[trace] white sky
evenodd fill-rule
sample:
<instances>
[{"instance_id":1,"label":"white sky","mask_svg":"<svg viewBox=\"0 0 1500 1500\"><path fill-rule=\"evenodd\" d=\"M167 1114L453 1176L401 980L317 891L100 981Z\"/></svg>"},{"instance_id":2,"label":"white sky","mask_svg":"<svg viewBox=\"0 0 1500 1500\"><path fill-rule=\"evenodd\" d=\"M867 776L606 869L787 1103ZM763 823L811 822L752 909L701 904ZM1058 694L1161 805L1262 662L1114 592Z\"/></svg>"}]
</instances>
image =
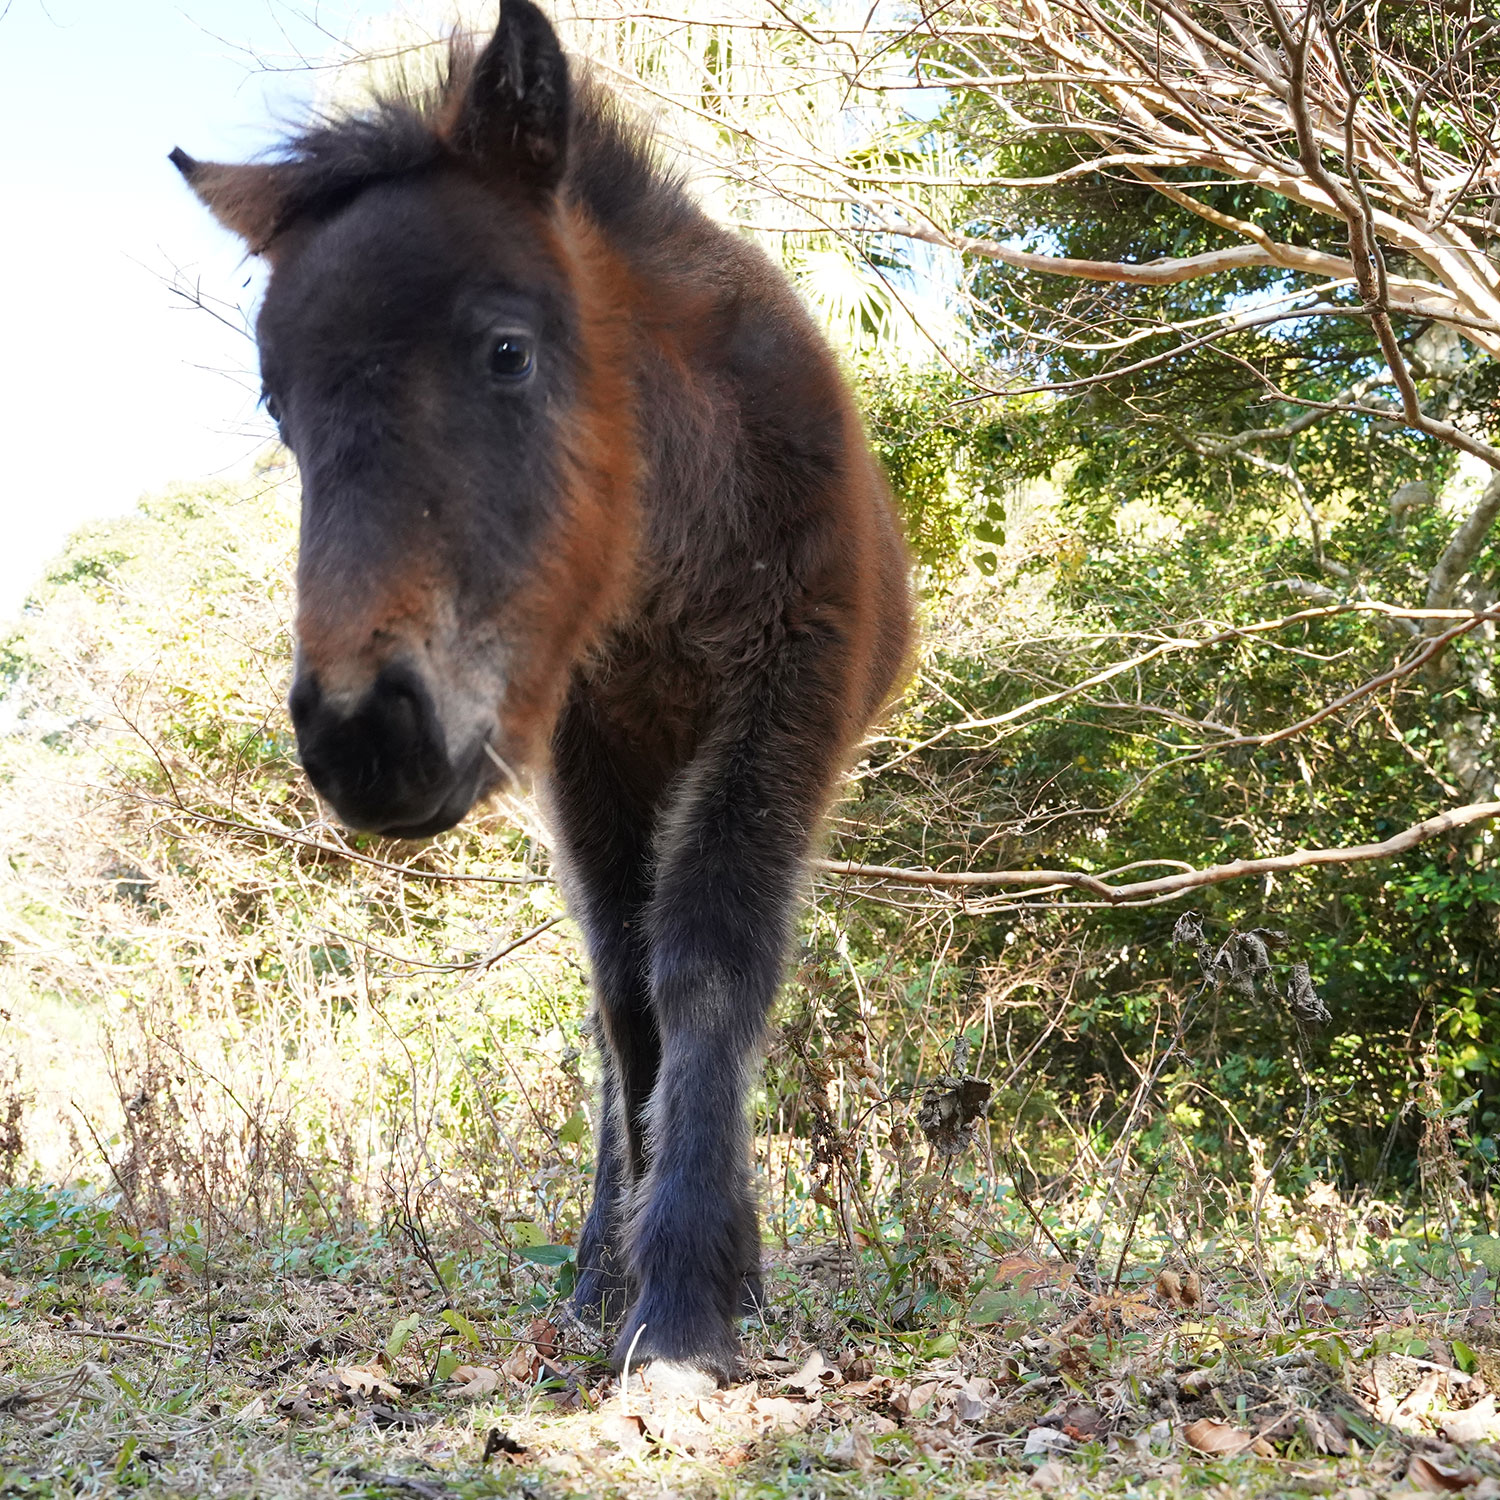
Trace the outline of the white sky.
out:
<instances>
[{"instance_id":1,"label":"white sky","mask_svg":"<svg viewBox=\"0 0 1500 1500\"><path fill-rule=\"evenodd\" d=\"M175 480L239 474L270 431L255 409L258 385L251 341L173 295L167 284L178 266L212 295L252 306L258 289L254 266L199 207L166 158L174 144L201 158L245 159L276 139L276 118L295 118L316 87L307 71L265 74L243 48L265 57L321 56L345 30L346 14L312 0L299 7L272 0L12 0L0 0L0 363L0 618L11 616L69 532L88 519L129 511L139 496ZM362 21L393 8L392 0L364 0L356 6Z\"/></svg>"}]
</instances>

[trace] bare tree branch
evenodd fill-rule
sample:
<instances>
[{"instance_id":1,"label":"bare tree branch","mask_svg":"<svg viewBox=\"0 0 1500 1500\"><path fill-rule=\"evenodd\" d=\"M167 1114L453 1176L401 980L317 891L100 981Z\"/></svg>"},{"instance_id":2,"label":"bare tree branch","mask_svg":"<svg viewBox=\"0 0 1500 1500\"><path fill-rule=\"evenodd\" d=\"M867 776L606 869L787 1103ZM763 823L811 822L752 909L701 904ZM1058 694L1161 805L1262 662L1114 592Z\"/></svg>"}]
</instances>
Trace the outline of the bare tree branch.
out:
<instances>
[{"instance_id":1,"label":"bare tree branch","mask_svg":"<svg viewBox=\"0 0 1500 1500\"><path fill-rule=\"evenodd\" d=\"M1116 885L1084 872L1058 870L963 872L911 869L834 860L818 860L814 866L820 873L883 882L953 888L1036 888L1040 890L1072 889L1084 892L1109 905L1175 900L1193 890L1230 881L1319 866L1342 865L1390 859L1426 841L1466 826L1500 817L1500 801L1460 806L1417 824L1381 842L1340 848L1299 850L1285 855L1238 860L1202 869L1187 870L1152 880Z\"/></svg>"}]
</instances>

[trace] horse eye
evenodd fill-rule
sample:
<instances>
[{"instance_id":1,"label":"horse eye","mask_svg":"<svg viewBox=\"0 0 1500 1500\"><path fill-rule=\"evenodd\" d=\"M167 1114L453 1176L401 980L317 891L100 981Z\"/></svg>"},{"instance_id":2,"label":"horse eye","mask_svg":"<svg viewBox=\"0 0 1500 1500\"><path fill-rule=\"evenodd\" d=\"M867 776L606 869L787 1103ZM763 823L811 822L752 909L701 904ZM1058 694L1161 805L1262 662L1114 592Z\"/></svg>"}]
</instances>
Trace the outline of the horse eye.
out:
<instances>
[{"instance_id":1,"label":"horse eye","mask_svg":"<svg viewBox=\"0 0 1500 1500\"><path fill-rule=\"evenodd\" d=\"M529 376L533 368L534 356L532 344L529 338L522 334L508 333L497 336L491 346L488 361L491 375L500 381L517 382Z\"/></svg>"}]
</instances>

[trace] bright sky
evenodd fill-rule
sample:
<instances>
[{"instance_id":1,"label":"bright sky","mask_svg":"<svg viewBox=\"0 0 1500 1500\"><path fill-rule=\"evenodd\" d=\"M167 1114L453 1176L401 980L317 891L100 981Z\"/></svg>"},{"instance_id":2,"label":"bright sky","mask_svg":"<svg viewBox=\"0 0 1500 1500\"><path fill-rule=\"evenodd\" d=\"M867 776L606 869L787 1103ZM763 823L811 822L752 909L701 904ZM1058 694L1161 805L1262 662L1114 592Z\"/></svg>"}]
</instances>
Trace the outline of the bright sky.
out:
<instances>
[{"instance_id":1,"label":"bright sky","mask_svg":"<svg viewBox=\"0 0 1500 1500\"><path fill-rule=\"evenodd\" d=\"M34 0L0 0L0 445L0 619L11 616L69 532L87 519L129 511L139 496L177 479L240 474L270 431L255 410L258 387L252 342L169 291L175 267L213 296L253 307L256 269L197 204L166 159L174 144L201 158L243 159L274 141L276 117L296 117L317 86L305 70L265 74L245 49L264 57L322 56L333 42L310 18L342 36L345 14L315 0L294 7L277 0ZM394 7L390 0L362 0L361 21Z\"/></svg>"}]
</instances>

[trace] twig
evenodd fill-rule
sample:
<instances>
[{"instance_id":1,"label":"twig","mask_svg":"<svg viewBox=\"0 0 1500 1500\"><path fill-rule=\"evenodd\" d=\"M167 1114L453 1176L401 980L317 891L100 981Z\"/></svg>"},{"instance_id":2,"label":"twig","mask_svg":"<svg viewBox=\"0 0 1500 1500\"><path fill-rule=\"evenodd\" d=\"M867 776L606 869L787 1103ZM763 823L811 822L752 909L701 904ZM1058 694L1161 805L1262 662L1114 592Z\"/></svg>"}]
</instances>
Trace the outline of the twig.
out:
<instances>
[{"instance_id":1,"label":"twig","mask_svg":"<svg viewBox=\"0 0 1500 1500\"><path fill-rule=\"evenodd\" d=\"M1417 824L1381 842L1340 848L1300 850L1285 855L1242 860L1115 887L1083 872L1054 870L973 872L912 869L821 859L814 862L814 869L831 875L941 887L1008 887L1053 886L1088 891L1112 905L1150 896L1173 897L1205 886L1308 867L1359 863L1391 858L1427 840L1468 825L1500 817L1500 802L1486 802L1455 808Z\"/></svg>"},{"instance_id":2,"label":"twig","mask_svg":"<svg viewBox=\"0 0 1500 1500\"><path fill-rule=\"evenodd\" d=\"M90 1338L155 1347L176 1353L190 1354L194 1352L192 1348L175 1342L145 1335L64 1325L49 1325L53 1332L85 1338Z\"/></svg>"},{"instance_id":3,"label":"twig","mask_svg":"<svg viewBox=\"0 0 1500 1500\"><path fill-rule=\"evenodd\" d=\"M551 877L540 875L504 876L463 874L428 870L383 860L340 846L305 837L296 832L200 812L177 802L148 795L132 789L103 788L117 795L235 833L263 837L309 849L315 852L409 877L438 882L510 885L551 884Z\"/></svg>"},{"instance_id":4,"label":"twig","mask_svg":"<svg viewBox=\"0 0 1500 1500\"><path fill-rule=\"evenodd\" d=\"M1132 1243L1141 1210L1147 1194L1160 1170L1160 1162L1156 1161L1152 1166L1137 1198L1123 1243L1111 1286L1111 1293L1118 1292L1128 1252Z\"/></svg>"}]
</instances>

